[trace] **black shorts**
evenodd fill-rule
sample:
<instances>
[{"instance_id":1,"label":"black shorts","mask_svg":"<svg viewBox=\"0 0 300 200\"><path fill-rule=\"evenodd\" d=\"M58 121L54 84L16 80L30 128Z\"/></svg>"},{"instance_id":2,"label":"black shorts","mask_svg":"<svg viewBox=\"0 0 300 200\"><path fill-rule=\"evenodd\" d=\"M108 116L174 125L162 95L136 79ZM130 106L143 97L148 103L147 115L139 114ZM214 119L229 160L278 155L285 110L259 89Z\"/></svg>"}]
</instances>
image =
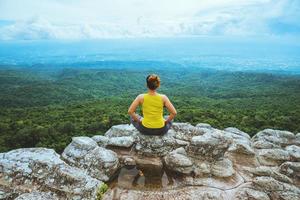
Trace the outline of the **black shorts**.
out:
<instances>
[{"instance_id":1,"label":"black shorts","mask_svg":"<svg viewBox=\"0 0 300 200\"><path fill-rule=\"evenodd\" d=\"M142 125L141 121L134 121L132 117L130 115L130 121L133 125L141 134L148 135L163 135L167 133L170 128L172 124L172 122L165 123L165 126L161 128L148 128ZM138 115L139 119L143 118L142 117ZM165 117L165 118L166 119L168 116Z\"/></svg>"}]
</instances>

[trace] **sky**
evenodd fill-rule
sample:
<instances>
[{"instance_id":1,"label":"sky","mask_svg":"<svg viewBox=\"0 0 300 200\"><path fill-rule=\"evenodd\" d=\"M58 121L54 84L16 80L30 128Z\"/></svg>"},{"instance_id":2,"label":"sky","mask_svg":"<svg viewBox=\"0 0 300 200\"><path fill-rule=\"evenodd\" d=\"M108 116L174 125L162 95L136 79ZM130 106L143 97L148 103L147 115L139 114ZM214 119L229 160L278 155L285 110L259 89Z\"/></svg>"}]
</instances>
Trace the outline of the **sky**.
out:
<instances>
[{"instance_id":1,"label":"sky","mask_svg":"<svg viewBox=\"0 0 300 200\"><path fill-rule=\"evenodd\" d=\"M228 36L233 37L237 36L248 37L277 37L281 38L294 37L300 37L300 0L105 0L0 0L0 40L6 40L10 41L19 40L51 40L55 39L64 40L74 40L107 38L164 37L211 36Z\"/></svg>"}]
</instances>

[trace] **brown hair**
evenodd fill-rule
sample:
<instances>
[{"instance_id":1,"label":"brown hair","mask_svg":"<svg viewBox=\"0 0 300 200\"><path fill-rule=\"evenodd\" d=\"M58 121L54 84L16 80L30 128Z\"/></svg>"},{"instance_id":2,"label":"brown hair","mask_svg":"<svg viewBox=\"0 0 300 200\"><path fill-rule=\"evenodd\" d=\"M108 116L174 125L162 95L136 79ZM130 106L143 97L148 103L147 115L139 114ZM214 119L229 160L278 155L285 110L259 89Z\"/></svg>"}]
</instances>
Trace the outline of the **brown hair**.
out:
<instances>
[{"instance_id":1,"label":"brown hair","mask_svg":"<svg viewBox=\"0 0 300 200\"><path fill-rule=\"evenodd\" d=\"M157 89L160 85L160 79L158 75L154 74L149 74L151 75L148 75L146 79L147 85L148 88L152 90L153 90Z\"/></svg>"}]
</instances>

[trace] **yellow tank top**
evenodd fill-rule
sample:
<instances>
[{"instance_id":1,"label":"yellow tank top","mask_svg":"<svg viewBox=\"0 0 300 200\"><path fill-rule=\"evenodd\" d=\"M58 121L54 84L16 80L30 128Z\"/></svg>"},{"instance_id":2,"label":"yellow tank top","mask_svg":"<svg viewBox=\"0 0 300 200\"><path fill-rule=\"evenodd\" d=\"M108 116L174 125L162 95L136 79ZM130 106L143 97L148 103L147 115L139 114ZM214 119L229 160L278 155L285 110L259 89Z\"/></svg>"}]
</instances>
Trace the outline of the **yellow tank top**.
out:
<instances>
[{"instance_id":1,"label":"yellow tank top","mask_svg":"<svg viewBox=\"0 0 300 200\"><path fill-rule=\"evenodd\" d=\"M159 94L155 95L151 95L147 93L148 94L144 94L144 100L142 106L143 117L142 121L142 125L148 128L161 128L165 126L163 115L163 100L161 95Z\"/></svg>"}]
</instances>

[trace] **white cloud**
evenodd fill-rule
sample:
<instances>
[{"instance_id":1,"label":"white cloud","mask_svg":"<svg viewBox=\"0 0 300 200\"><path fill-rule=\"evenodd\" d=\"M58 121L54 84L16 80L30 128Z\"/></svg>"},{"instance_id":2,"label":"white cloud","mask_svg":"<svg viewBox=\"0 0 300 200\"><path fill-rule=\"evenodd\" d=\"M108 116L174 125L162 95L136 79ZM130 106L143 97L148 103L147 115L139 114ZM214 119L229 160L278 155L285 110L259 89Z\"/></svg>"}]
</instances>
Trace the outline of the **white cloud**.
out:
<instances>
[{"instance_id":1,"label":"white cloud","mask_svg":"<svg viewBox=\"0 0 300 200\"><path fill-rule=\"evenodd\" d=\"M273 29L281 28L275 25L277 22L289 26L299 26L300 8L300 3L296 0L204 0L114 0L107 1L101 0L59 0L0 0L0 20L9 20L15 22L4 26L0 26L0 39L4 40L25 39L74 39L97 38L120 37L155 37L197 35L270 35L274 34ZM268 22L272 22L275 26L270 26Z\"/></svg>"}]
</instances>

